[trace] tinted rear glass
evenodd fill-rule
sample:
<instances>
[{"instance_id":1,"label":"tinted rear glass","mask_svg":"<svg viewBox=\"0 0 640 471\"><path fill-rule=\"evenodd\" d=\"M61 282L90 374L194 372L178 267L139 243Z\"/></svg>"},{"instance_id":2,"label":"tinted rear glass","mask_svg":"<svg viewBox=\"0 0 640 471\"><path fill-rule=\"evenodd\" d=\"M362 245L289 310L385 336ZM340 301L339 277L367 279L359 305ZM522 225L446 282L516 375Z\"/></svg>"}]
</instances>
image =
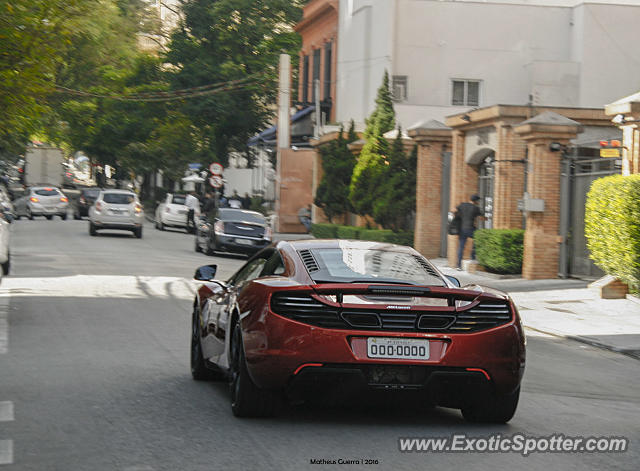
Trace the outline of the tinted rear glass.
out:
<instances>
[{"instance_id":1,"label":"tinted rear glass","mask_svg":"<svg viewBox=\"0 0 640 471\"><path fill-rule=\"evenodd\" d=\"M339 248L315 249L311 250L321 270L310 273L314 281L357 282L379 282L406 283L426 285L446 286L445 282L427 262L416 255L397 251L349 247L347 241Z\"/></svg>"},{"instance_id":2,"label":"tinted rear glass","mask_svg":"<svg viewBox=\"0 0 640 471\"><path fill-rule=\"evenodd\" d=\"M182 195L174 195L172 198L171 202L172 204L185 205L186 196Z\"/></svg>"},{"instance_id":3,"label":"tinted rear glass","mask_svg":"<svg viewBox=\"0 0 640 471\"><path fill-rule=\"evenodd\" d=\"M56 189L37 189L39 190L34 190L34 193L41 196L56 196L60 194L58 190Z\"/></svg>"},{"instance_id":4,"label":"tinted rear glass","mask_svg":"<svg viewBox=\"0 0 640 471\"><path fill-rule=\"evenodd\" d=\"M263 216L258 213L252 212L233 209L220 209L218 217L224 221L241 221L250 223L261 224L266 224L266 220Z\"/></svg>"},{"instance_id":5,"label":"tinted rear glass","mask_svg":"<svg viewBox=\"0 0 640 471\"><path fill-rule=\"evenodd\" d=\"M84 190L83 192L85 196L92 198L97 198L100 192L101 191L97 189L95 190Z\"/></svg>"},{"instance_id":6,"label":"tinted rear glass","mask_svg":"<svg viewBox=\"0 0 640 471\"><path fill-rule=\"evenodd\" d=\"M105 193L103 199L105 203L112 204L130 204L136 200L134 196L129 194L115 193Z\"/></svg>"}]
</instances>

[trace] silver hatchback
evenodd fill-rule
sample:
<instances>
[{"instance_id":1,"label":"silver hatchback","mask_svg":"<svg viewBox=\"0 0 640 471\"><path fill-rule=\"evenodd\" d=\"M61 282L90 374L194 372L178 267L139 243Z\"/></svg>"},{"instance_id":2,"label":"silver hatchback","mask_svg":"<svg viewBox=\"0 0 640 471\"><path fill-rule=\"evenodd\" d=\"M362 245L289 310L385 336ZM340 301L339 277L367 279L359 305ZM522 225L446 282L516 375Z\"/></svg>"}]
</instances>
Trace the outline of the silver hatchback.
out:
<instances>
[{"instance_id":1,"label":"silver hatchback","mask_svg":"<svg viewBox=\"0 0 640 471\"><path fill-rule=\"evenodd\" d=\"M142 237L142 229L144 218L144 212L136 194L132 192L124 190L106 190L101 192L94 204L89 210L89 233L93 236L97 235L97 231L103 229L111 229L132 231L138 239Z\"/></svg>"}]
</instances>

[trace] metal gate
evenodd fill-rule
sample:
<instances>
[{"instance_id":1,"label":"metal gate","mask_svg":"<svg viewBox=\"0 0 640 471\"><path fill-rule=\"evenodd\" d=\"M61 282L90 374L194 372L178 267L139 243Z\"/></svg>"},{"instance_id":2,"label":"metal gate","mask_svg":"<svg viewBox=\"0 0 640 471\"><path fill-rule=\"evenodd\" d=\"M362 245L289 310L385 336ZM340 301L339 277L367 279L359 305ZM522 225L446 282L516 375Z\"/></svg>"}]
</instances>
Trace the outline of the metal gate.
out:
<instances>
[{"instance_id":1,"label":"metal gate","mask_svg":"<svg viewBox=\"0 0 640 471\"><path fill-rule=\"evenodd\" d=\"M565 277L571 275L592 278L598 278L604 274L593 262L590 258L585 235L585 223L584 225L586 197L593 181L602 177L620 173L621 161L616 159L598 158L591 156L583 157L574 155L565 157L563 161L561 189L561 233L564 241L561 248L560 275Z\"/></svg>"}]
</instances>

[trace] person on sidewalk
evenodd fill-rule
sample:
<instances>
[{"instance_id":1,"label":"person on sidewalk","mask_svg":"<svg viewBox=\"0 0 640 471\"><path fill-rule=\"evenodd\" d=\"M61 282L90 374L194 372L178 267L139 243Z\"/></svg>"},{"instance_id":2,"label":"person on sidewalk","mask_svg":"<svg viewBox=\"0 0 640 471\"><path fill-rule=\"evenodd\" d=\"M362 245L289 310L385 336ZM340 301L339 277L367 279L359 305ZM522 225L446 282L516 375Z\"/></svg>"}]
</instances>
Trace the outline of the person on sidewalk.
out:
<instances>
[{"instance_id":1,"label":"person on sidewalk","mask_svg":"<svg viewBox=\"0 0 640 471\"><path fill-rule=\"evenodd\" d=\"M187 221L187 230L190 232L195 232L195 218L196 212L199 214L200 203L194 192L190 192L185 199L185 204L188 208Z\"/></svg>"},{"instance_id":2,"label":"person on sidewalk","mask_svg":"<svg viewBox=\"0 0 640 471\"><path fill-rule=\"evenodd\" d=\"M300 221L306 229L308 233L309 232L311 231L312 222L311 221L311 205L306 206L308 207L302 207L298 212L298 216Z\"/></svg>"},{"instance_id":3,"label":"person on sidewalk","mask_svg":"<svg viewBox=\"0 0 640 471\"><path fill-rule=\"evenodd\" d=\"M457 269L461 270L462 266L462 259L466 243L469 238L472 239L476 228L476 217L483 217L483 214L481 210L478 206L478 202L480 198L476 193L470 197L470 202L462 202L456 209L456 215L461 219L461 228L458 236L459 240L457 264ZM475 244L472 248L471 258L475 261Z\"/></svg>"}]
</instances>

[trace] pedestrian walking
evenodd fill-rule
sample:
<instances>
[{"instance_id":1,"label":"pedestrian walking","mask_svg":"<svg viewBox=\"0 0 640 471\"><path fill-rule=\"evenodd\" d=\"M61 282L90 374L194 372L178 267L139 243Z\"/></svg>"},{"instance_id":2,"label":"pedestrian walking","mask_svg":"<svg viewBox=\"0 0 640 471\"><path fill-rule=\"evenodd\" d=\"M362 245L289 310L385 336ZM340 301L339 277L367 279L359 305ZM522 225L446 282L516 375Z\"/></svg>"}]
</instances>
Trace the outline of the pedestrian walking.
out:
<instances>
[{"instance_id":1,"label":"pedestrian walking","mask_svg":"<svg viewBox=\"0 0 640 471\"><path fill-rule=\"evenodd\" d=\"M484 216L478 205L480 198L476 193L470 197L470 202L462 202L456 209L456 217L460 219L460 231L458 235L459 239L457 269L461 269L462 265L462 259L466 243L468 239L473 239L474 233L476 229L476 218ZM472 249L471 259L475 261L475 244Z\"/></svg>"},{"instance_id":2,"label":"pedestrian walking","mask_svg":"<svg viewBox=\"0 0 640 471\"><path fill-rule=\"evenodd\" d=\"M300 221L306 229L308 233L309 232L311 231L312 222L311 221L311 205L306 206L308 207L302 207L298 212L298 216Z\"/></svg>"},{"instance_id":3,"label":"pedestrian walking","mask_svg":"<svg viewBox=\"0 0 640 471\"><path fill-rule=\"evenodd\" d=\"M247 192L245 192L244 196L242 199L242 205L243 209L250 209L251 207L251 198Z\"/></svg>"},{"instance_id":4,"label":"pedestrian walking","mask_svg":"<svg viewBox=\"0 0 640 471\"><path fill-rule=\"evenodd\" d=\"M191 232L195 232L195 218L196 212L199 214L200 203L194 192L190 192L185 199L185 204L188 208L187 221L187 230Z\"/></svg>"}]
</instances>

